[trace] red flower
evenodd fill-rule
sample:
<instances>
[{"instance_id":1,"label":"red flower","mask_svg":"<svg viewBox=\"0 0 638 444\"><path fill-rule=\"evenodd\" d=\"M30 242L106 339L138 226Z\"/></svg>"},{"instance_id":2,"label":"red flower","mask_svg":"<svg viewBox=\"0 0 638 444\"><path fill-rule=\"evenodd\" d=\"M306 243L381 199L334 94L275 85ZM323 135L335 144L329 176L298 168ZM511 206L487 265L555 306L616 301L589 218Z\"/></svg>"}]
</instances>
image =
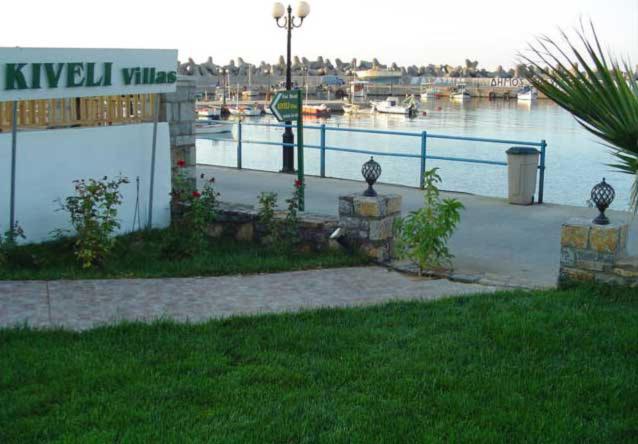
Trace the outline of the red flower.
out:
<instances>
[{"instance_id":1,"label":"red flower","mask_svg":"<svg viewBox=\"0 0 638 444\"><path fill-rule=\"evenodd\" d=\"M302 181L298 179L296 179L294 184L295 188L301 188L302 186Z\"/></svg>"},{"instance_id":2,"label":"red flower","mask_svg":"<svg viewBox=\"0 0 638 444\"><path fill-rule=\"evenodd\" d=\"M197 198L201 197L201 193L200 193L197 191L193 191L192 194L193 197Z\"/></svg>"},{"instance_id":3,"label":"red flower","mask_svg":"<svg viewBox=\"0 0 638 444\"><path fill-rule=\"evenodd\" d=\"M184 160L178 160L177 162L177 166L181 168L185 167L186 164Z\"/></svg>"}]
</instances>

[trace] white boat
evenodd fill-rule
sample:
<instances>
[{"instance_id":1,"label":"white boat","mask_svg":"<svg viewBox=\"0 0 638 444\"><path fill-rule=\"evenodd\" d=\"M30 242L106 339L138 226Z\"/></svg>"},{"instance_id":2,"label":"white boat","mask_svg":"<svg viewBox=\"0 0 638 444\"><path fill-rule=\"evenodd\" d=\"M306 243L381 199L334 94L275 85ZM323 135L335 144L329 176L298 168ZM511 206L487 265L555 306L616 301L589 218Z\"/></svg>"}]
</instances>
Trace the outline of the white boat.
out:
<instances>
[{"instance_id":1,"label":"white boat","mask_svg":"<svg viewBox=\"0 0 638 444\"><path fill-rule=\"evenodd\" d=\"M229 108L230 115L248 117L260 116L262 113L262 109L256 106L248 105L238 105Z\"/></svg>"},{"instance_id":2,"label":"white boat","mask_svg":"<svg viewBox=\"0 0 638 444\"><path fill-rule=\"evenodd\" d=\"M330 116L331 112L330 108L324 104L318 105L303 105L302 110L302 114L306 115L319 116Z\"/></svg>"},{"instance_id":3,"label":"white boat","mask_svg":"<svg viewBox=\"0 0 638 444\"><path fill-rule=\"evenodd\" d=\"M463 101L470 100L472 97L468 91L466 90L464 85L460 85L452 91L450 95L450 99L458 101Z\"/></svg>"},{"instance_id":4,"label":"white boat","mask_svg":"<svg viewBox=\"0 0 638 444\"><path fill-rule=\"evenodd\" d=\"M197 114L199 119L209 119L216 120L220 118L221 114L221 109L214 107L207 107L205 108L200 108L197 110Z\"/></svg>"},{"instance_id":5,"label":"white boat","mask_svg":"<svg viewBox=\"0 0 638 444\"><path fill-rule=\"evenodd\" d=\"M352 103L344 102L343 107L344 113L349 114L370 114L373 110L368 104L358 103Z\"/></svg>"},{"instance_id":6,"label":"white boat","mask_svg":"<svg viewBox=\"0 0 638 444\"><path fill-rule=\"evenodd\" d=\"M517 92L517 99L521 101L533 101L537 99L538 97L538 93L536 89L530 86L526 86Z\"/></svg>"},{"instance_id":7,"label":"white boat","mask_svg":"<svg viewBox=\"0 0 638 444\"><path fill-rule=\"evenodd\" d=\"M230 133L232 130L232 125L222 123L212 120L197 120L195 123L195 133L198 135L218 134L225 133Z\"/></svg>"},{"instance_id":8,"label":"white boat","mask_svg":"<svg viewBox=\"0 0 638 444\"><path fill-rule=\"evenodd\" d=\"M252 89L252 65L248 64L248 85L247 89L241 92L243 98L244 97L248 97L246 98L254 97L259 95L259 92Z\"/></svg>"},{"instance_id":9,"label":"white boat","mask_svg":"<svg viewBox=\"0 0 638 444\"><path fill-rule=\"evenodd\" d=\"M389 97L384 101L376 102L372 102L373 109L379 113L394 114L411 115L417 113L417 107L413 97L411 97L406 100L402 102L396 97Z\"/></svg>"},{"instance_id":10,"label":"white boat","mask_svg":"<svg viewBox=\"0 0 638 444\"><path fill-rule=\"evenodd\" d=\"M442 96L442 92L439 88L433 87L428 87L427 89L421 92L421 101L425 101L429 99L433 99L438 98Z\"/></svg>"}]
</instances>

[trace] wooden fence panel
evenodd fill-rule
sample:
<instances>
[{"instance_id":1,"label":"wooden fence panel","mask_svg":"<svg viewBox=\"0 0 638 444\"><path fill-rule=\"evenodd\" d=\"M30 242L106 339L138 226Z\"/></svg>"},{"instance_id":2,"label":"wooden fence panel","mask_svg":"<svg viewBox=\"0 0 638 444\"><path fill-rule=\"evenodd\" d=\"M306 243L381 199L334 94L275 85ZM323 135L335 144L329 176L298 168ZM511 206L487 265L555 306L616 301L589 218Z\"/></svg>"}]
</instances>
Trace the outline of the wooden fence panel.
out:
<instances>
[{"instance_id":1,"label":"wooden fence panel","mask_svg":"<svg viewBox=\"0 0 638 444\"><path fill-rule=\"evenodd\" d=\"M154 100L158 100L157 94L136 94L134 95L38 100L18 102L18 129L40 129L83 126L90 127L95 126L118 125L153 121ZM0 132L6 132L11 131L12 123L12 102L1 102L0 107Z\"/></svg>"}]
</instances>

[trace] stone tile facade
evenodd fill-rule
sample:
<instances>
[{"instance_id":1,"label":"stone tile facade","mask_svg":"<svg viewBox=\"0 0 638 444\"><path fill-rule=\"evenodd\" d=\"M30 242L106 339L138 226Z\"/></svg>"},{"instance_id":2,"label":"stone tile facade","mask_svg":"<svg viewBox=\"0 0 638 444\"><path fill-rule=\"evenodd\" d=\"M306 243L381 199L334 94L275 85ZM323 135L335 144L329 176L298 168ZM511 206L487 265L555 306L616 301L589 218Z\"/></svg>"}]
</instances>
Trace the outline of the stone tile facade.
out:
<instances>
[{"instance_id":1,"label":"stone tile facade","mask_svg":"<svg viewBox=\"0 0 638 444\"><path fill-rule=\"evenodd\" d=\"M559 278L559 287L575 282L594 282L638 286L638 258L627 257L628 224L595 225L588 219L571 219L561 228L561 254Z\"/></svg>"},{"instance_id":2,"label":"stone tile facade","mask_svg":"<svg viewBox=\"0 0 638 444\"><path fill-rule=\"evenodd\" d=\"M159 120L169 122L171 157L171 162L173 174L177 172L177 162L181 160L185 161L185 169L192 180L193 190L196 185L196 153L195 130L194 126L196 118L196 82L192 79L181 75L177 81L176 92L161 95L159 113Z\"/></svg>"},{"instance_id":3,"label":"stone tile facade","mask_svg":"<svg viewBox=\"0 0 638 444\"><path fill-rule=\"evenodd\" d=\"M377 261L386 262L392 258L394 249L393 240L393 229L395 219L400 216L402 199L400 195L380 195L373 197L368 197L361 194L352 194L339 197L339 218L340 226L344 228L346 242L362 251Z\"/></svg>"}]
</instances>

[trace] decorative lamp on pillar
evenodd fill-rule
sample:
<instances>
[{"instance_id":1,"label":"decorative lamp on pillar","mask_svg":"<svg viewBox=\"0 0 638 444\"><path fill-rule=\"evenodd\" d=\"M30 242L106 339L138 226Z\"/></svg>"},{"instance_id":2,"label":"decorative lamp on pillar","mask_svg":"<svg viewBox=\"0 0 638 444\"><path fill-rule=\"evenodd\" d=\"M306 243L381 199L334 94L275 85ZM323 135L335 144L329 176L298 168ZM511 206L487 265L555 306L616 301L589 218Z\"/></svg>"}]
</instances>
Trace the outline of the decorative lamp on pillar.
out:
<instances>
[{"instance_id":1,"label":"decorative lamp on pillar","mask_svg":"<svg viewBox=\"0 0 638 444\"><path fill-rule=\"evenodd\" d=\"M604 215L605 211L612 203L615 197L615 189L605 181L604 177L602 182L593 187L591 193L591 200L597 207L600 213L593 221L594 224L601 225L607 225L610 223L609 219Z\"/></svg>"},{"instance_id":2,"label":"decorative lamp on pillar","mask_svg":"<svg viewBox=\"0 0 638 444\"><path fill-rule=\"evenodd\" d=\"M368 188L364 191L363 195L371 197L377 196L377 192L373 189L373 185L377 180L380 176L382 171L380 164L375 161L372 156L370 160L363 164L361 172L364 178L368 184Z\"/></svg>"}]
</instances>

